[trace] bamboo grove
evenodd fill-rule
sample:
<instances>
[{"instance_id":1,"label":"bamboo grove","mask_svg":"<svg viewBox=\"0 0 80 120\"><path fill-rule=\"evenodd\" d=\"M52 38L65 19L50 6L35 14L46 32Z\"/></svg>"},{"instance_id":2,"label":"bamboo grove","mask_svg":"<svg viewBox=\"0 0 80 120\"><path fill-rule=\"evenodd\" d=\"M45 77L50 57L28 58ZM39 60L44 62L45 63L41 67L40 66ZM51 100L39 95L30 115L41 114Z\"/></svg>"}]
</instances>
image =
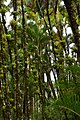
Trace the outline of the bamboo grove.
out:
<instances>
[{"instance_id":1,"label":"bamboo grove","mask_svg":"<svg viewBox=\"0 0 80 120\"><path fill-rule=\"evenodd\" d=\"M0 0L0 120L80 120L80 0L8 0Z\"/></svg>"}]
</instances>

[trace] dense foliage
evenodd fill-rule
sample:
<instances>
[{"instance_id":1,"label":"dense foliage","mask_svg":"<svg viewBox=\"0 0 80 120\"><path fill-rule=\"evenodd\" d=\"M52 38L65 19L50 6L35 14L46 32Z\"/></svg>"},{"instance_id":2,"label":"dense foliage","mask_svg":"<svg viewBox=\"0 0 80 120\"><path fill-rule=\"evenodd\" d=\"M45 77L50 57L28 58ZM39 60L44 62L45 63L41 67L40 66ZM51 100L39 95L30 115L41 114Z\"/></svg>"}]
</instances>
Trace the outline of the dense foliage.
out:
<instances>
[{"instance_id":1,"label":"dense foliage","mask_svg":"<svg viewBox=\"0 0 80 120\"><path fill-rule=\"evenodd\" d=\"M80 0L0 0L0 120L80 120Z\"/></svg>"}]
</instances>

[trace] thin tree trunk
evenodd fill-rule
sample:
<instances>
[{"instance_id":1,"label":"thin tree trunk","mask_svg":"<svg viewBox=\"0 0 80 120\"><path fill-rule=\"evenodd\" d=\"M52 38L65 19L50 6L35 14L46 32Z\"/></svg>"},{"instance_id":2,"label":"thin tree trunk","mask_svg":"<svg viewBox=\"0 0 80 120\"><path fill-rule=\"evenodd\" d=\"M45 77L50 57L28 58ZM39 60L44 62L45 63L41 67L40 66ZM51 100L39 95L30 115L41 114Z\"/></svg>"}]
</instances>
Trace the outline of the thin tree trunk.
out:
<instances>
[{"instance_id":1,"label":"thin tree trunk","mask_svg":"<svg viewBox=\"0 0 80 120\"><path fill-rule=\"evenodd\" d=\"M13 0L13 8L15 12L13 16L14 20L15 20L16 24L15 23L13 28L14 34L14 38L15 50L14 48L15 62L14 70L15 76L14 74L15 80L14 82L15 86L15 94L14 92L15 104L14 102L15 106L15 120L19 119L17 118L22 119L21 108L20 106L19 108L20 100L20 96L19 83L19 75L18 68L19 70L18 59L18 47L17 49L18 45L18 41L17 28L17 14L16 16L17 8L17 1L15 0Z\"/></svg>"},{"instance_id":2,"label":"thin tree trunk","mask_svg":"<svg viewBox=\"0 0 80 120\"><path fill-rule=\"evenodd\" d=\"M2 106L3 108L2 101L2 96L1 98L2 90L2 85L1 87L3 77L3 73L2 60L2 35L3 31L2 33L3 29L2 30L3 27L2 26L1 19L0 17L0 112L2 115L3 110ZM1 118L1 114L0 116Z\"/></svg>"},{"instance_id":3,"label":"thin tree trunk","mask_svg":"<svg viewBox=\"0 0 80 120\"><path fill-rule=\"evenodd\" d=\"M75 44L78 50L77 51L77 59L79 63L80 61L80 36L78 28L77 19L77 11L76 6L73 0L64 0L65 5L69 16L70 23L74 36L74 41L72 41L76 43Z\"/></svg>"},{"instance_id":4,"label":"thin tree trunk","mask_svg":"<svg viewBox=\"0 0 80 120\"><path fill-rule=\"evenodd\" d=\"M23 5L24 7L23 0L21 0L22 16L22 27L23 31L22 29L23 37L23 48L24 56L23 54L24 58L24 81L25 85L24 90L24 102L25 100L24 104L25 108L24 109L24 113L25 113L28 120L30 120L30 113L29 109L29 105L28 101L29 103L29 98L28 85L28 73L27 60L27 45L26 40L27 42L26 35L26 30L25 23L26 25L25 18L24 9Z\"/></svg>"}]
</instances>

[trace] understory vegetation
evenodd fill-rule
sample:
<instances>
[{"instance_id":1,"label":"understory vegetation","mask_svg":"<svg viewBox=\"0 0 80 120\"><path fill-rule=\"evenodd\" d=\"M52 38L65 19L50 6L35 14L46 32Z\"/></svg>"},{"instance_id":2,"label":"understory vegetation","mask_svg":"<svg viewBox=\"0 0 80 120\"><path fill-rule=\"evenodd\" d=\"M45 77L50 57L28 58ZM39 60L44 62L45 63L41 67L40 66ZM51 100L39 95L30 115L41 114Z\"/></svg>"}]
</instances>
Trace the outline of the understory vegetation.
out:
<instances>
[{"instance_id":1,"label":"understory vegetation","mask_svg":"<svg viewBox=\"0 0 80 120\"><path fill-rule=\"evenodd\" d=\"M80 120L80 0L0 0L0 120Z\"/></svg>"}]
</instances>

